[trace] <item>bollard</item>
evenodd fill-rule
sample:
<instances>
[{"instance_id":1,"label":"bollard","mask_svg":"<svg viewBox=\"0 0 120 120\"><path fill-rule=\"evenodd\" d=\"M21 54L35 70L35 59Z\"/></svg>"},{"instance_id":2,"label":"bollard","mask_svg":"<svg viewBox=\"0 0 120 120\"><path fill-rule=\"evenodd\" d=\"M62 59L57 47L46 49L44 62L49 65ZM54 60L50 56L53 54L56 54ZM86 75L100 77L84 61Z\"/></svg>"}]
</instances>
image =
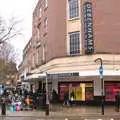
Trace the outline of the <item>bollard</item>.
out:
<instances>
[{"instance_id":1,"label":"bollard","mask_svg":"<svg viewBox=\"0 0 120 120\"><path fill-rule=\"evenodd\" d=\"M48 117L49 113L49 104L46 104L46 108L45 115L47 115Z\"/></svg>"},{"instance_id":2,"label":"bollard","mask_svg":"<svg viewBox=\"0 0 120 120\"><path fill-rule=\"evenodd\" d=\"M5 102L3 102L1 108L1 115L6 115L6 107Z\"/></svg>"}]
</instances>

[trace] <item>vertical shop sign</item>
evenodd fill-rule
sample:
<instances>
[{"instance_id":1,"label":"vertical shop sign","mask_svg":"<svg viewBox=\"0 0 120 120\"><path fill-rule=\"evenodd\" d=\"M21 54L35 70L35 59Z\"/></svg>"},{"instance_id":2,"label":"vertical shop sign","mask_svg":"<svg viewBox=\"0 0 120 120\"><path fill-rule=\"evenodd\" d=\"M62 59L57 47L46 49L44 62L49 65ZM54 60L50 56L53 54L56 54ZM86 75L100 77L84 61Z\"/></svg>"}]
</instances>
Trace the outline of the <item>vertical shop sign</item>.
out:
<instances>
[{"instance_id":1,"label":"vertical shop sign","mask_svg":"<svg viewBox=\"0 0 120 120\"><path fill-rule=\"evenodd\" d=\"M92 17L93 19L92 12L92 3L90 2L85 2L83 6L83 10L84 20L84 30L85 44L85 53L88 54L92 54L94 52L93 37L93 21Z\"/></svg>"}]
</instances>

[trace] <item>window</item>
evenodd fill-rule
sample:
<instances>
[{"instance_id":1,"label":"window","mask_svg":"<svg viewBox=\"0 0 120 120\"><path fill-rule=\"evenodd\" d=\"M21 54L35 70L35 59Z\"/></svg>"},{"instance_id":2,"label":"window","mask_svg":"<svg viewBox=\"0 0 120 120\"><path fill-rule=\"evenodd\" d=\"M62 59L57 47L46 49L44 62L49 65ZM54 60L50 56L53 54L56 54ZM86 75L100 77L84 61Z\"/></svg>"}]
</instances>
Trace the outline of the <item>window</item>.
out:
<instances>
[{"instance_id":1,"label":"window","mask_svg":"<svg viewBox=\"0 0 120 120\"><path fill-rule=\"evenodd\" d=\"M35 63L35 54L33 53L32 59L33 57L32 62L32 66L34 69Z\"/></svg>"},{"instance_id":2,"label":"window","mask_svg":"<svg viewBox=\"0 0 120 120\"><path fill-rule=\"evenodd\" d=\"M80 51L80 33L78 32L71 32L73 33L69 33L70 41L70 55L79 55Z\"/></svg>"},{"instance_id":3,"label":"window","mask_svg":"<svg viewBox=\"0 0 120 120\"><path fill-rule=\"evenodd\" d=\"M41 23L39 23L37 27L38 27L37 32L37 42L41 41L40 40L41 30Z\"/></svg>"},{"instance_id":4,"label":"window","mask_svg":"<svg viewBox=\"0 0 120 120\"><path fill-rule=\"evenodd\" d=\"M36 57L37 61L37 65L41 64L40 63L41 56L40 58L41 54L40 53L40 46L36 49L37 53L36 52L37 59Z\"/></svg>"},{"instance_id":5,"label":"window","mask_svg":"<svg viewBox=\"0 0 120 120\"><path fill-rule=\"evenodd\" d=\"M79 16L79 7L78 0L70 0L68 1L69 3L69 18L71 19Z\"/></svg>"},{"instance_id":6,"label":"window","mask_svg":"<svg viewBox=\"0 0 120 120\"><path fill-rule=\"evenodd\" d=\"M44 21L44 25L45 35L47 32L48 27L47 24L47 17Z\"/></svg>"},{"instance_id":7,"label":"window","mask_svg":"<svg viewBox=\"0 0 120 120\"><path fill-rule=\"evenodd\" d=\"M48 0L44 0L45 4L45 8L49 7L48 6Z\"/></svg>"},{"instance_id":8,"label":"window","mask_svg":"<svg viewBox=\"0 0 120 120\"><path fill-rule=\"evenodd\" d=\"M42 8L38 9L40 10L39 12L39 16L41 19L42 13Z\"/></svg>"}]
</instances>

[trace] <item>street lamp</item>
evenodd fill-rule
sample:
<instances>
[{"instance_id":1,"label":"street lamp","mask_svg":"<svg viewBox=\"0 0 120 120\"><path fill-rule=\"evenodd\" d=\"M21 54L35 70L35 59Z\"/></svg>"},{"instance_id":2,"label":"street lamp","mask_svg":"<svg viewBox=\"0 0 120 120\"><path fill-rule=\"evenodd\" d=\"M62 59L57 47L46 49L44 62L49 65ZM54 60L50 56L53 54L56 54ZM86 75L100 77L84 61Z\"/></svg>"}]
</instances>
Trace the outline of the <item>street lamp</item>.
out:
<instances>
[{"instance_id":1,"label":"street lamp","mask_svg":"<svg viewBox=\"0 0 120 120\"><path fill-rule=\"evenodd\" d=\"M99 70L101 82L101 112L103 116L104 114L104 86L103 73L103 62L101 58L97 58L96 60L95 58L95 62L100 61L100 65Z\"/></svg>"},{"instance_id":2,"label":"street lamp","mask_svg":"<svg viewBox=\"0 0 120 120\"><path fill-rule=\"evenodd\" d=\"M49 103L48 90L48 75L46 71L46 76L45 80L46 86L46 107L45 111L46 109L45 114L48 115L49 115ZM43 62L44 60L46 65L46 51L45 50L46 44L43 40L42 42L43 52Z\"/></svg>"},{"instance_id":3,"label":"street lamp","mask_svg":"<svg viewBox=\"0 0 120 120\"><path fill-rule=\"evenodd\" d=\"M48 76L46 71L46 116L47 115L49 115L49 103L48 90L48 77L47 76Z\"/></svg>"}]
</instances>

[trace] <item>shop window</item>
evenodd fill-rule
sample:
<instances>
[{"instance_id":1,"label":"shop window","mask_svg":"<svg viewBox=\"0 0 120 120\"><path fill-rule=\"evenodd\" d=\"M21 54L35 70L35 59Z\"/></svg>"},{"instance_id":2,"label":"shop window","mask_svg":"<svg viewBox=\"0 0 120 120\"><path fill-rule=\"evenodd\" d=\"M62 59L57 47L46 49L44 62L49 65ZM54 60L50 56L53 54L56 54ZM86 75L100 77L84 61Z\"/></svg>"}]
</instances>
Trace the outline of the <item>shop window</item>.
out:
<instances>
[{"instance_id":1,"label":"shop window","mask_svg":"<svg viewBox=\"0 0 120 120\"><path fill-rule=\"evenodd\" d=\"M119 93L120 89L120 83L105 83L105 101L111 102L115 102L115 97L118 91Z\"/></svg>"},{"instance_id":2,"label":"shop window","mask_svg":"<svg viewBox=\"0 0 120 120\"><path fill-rule=\"evenodd\" d=\"M87 101L85 100L89 101L87 100L93 100L93 83L63 83L59 85L60 92L59 93L60 100L64 100L64 96L66 91L69 91L69 100L76 101Z\"/></svg>"}]
</instances>

